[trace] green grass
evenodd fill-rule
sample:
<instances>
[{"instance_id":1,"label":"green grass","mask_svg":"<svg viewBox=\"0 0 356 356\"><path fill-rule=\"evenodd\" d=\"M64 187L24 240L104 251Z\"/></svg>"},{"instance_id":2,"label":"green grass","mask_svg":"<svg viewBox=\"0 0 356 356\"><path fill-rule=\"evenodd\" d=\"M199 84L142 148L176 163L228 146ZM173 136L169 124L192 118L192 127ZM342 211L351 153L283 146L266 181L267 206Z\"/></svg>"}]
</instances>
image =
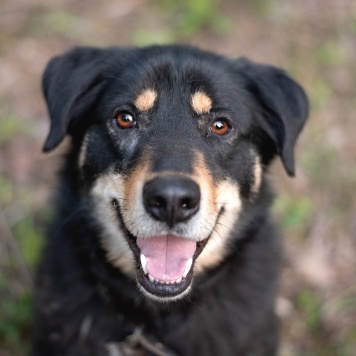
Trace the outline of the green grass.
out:
<instances>
[{"instance_id":1,"label":"green grass","mask_svg":"<svg viewBox=\"0 0 356 356\"><path fill-rule=\"evenodd\" d=\"M280 355L311 356L353 356L356 348L356 326L354 322L356 315L356 299L355 288L351 288L343 293L324 299L315 291L309 288L301 291L295 296L295 306L299 317L289 326L289 334L290 342L293 346L293 350L288 350ZM344 325L340 324L339 320L344 320ZM330 321L338 320L337 325Z\"/></svg>"},{"instance_id":2,"label":"green grass","mask_svg":"<svg viewBox=\"0 0 356 356\"><path fill-rule=\"evenodd\" d=\"M297 232L299 236L304 236L305 232L304 230L307 228L313 215L314 208L312 202L309 198L305 197L293 197L285 195L280 195L277 199L274 205L274 210L276 214L280 216L280 220L283 228L290 231Z\"/></svg>"},{"instance_id":3,"label":"green grass","mask_svg":"<svg viewBox=\"0 0 356 356\"><path fill-rule=\"evenodd\" d=\"M42 229L36 226L33 216L29 215L20 220L13 228L13 233L15 237L21 251L26 264L32 268L36 266L39 260L40 254L42 250L44 238Z\"/></svg>"},{"instance_id":4,"label":"green grass","mask_svg":"<svg viewBox=\"0 0 356 356\"><path fill-rule=\"evenodd\" d=\"M230 26L229 22L219 9L219 1L213 0L197 0L193 1L187 0L183 0L179 2L170 2L172 7L171 11L177 13L182 13L177 25L177 29L182 36L188 38L196 34L200 29L205 27L218 34L226 33Z\"/></svg>"},{"instance_id":5,"label":"green grass","mask_svg":"<svg viewBox=\"0 0 356 356\"><path fill-rule=\"evenodd\" d=\"M329 67L330 66L340 66L344 64L347 57L346 58L345 50L340 41L335 40L331 40L324 43L317 48L314 53L314 60L320 65Z\"/></svg>"},{"instance_id":6,"label":"green grass","mask_svg":"<svg viewBox=\"0 0 356 356\"><path fill-rule=\"evenodd\" d=\"M0 207L9 205L12 201L13 195L13 189L12 191L13 185L11 181L11 180L5 177L1 177L0 175Z\"/></svg>"},{"instance_id":7,"label":"green grass","mask_svg":"<svg viewBox=\"0 0 356 356\"><path fill-rule=\"evenodd\" d=\"M5 114L0 112L3 116L1 117L0 126L0 144L5 143L16 135L21 133L24 131L24 127L22 122L19 118L12 114Z\"/></svg>"},{"instance_id":8,"label":"green grass","mask_svg":"<svg viewBox=\"0 0 356 356\"><path fill-rule=\"evenodd\" d=\"M43 226L48 217L48 213L44 210L34 212L33 205L34 198L28 188L17 189L14 183L4 175L0 180L0 211L3 224L8 224L9 233L3 231L8 235L0 237L0 349L11 350L11 355L21 356L28 354L28 347L30 335L30 327L32 319L32 290L27 271L33 275L35 268L38 263L44 240ZM6 220L8 216L5 212L9 209L13 209L12 204L20 213L14 222Z\"/></svg>"},{"instance_id":9,"label":"green grass","mask_svg":"<svg viewBox=\"0 0 356 356\"><path fill-rule=\"evenodd\" d=\"M172 32L167 30L168 31L159 31L159 32L140 29L139 29L134 33L133 38L133 40L136 46L145 46L153 44L159 45L170 44L175 42L175 38Z\"/></svg>"},{"instance_id":10,"label":"green grass","mask_svg":"<svg viewBox=\"0 0 356 356\"><path fill-rule=\"evenodd\" d=\"M29 337L31 317L32 313L32 298L30 294L26 292L16 298L7 294L8 286L11 281L7 281L4 276L0 275L0 295L2 296L0 299L0 344L5 345L6 347L11 349L14 354L21 355L27 353L27 345L22 341Z\"/></svg>"},{"instance_id":11,"label":"green grass","mask_svg":"<svg viewBox=\"0 0 356 356\"><path fill-rule=\"evenodd\" d=\"M28 25L30 33L34 36L43 33L44 31L49 34L57 34L72 37L78 24L78 19L74 15L69 12L62 9L58 10L57 9L50 11L37 13L32 19L30 24Z\"/></svg>"},{"instance_id":12,"label":"green grass","mask_svg":"<svg viewBox=\"0 0 356 356\"><path fill-rule=\"evenodd\" d=\"M153 44L164 44L171 43L182 40L187 40L198 34L203 29L207 29L213 33L220 35L226 34L231 27L231 21L219 10L220 1L214 0L194 0L196 1L184 0L177 2L167 0L155 0L154 3L157 14L160 18L160 21L165 20L169 23L169 28L165 28L158 31L140 28L134 33L133 40L135 44L141 46Z\"/></svg>"},{"instance_id":13,"label":"green grass","mask_svg":"<svg viewBox=\"0 0 356 356\"><path fill-rule=\"evenodd\" d=\"M320 330L322 323L322 312L321 303L316 295L308 290L306 290L299 293L297 297L297 306L303 314L304 321L306 329L309 332L314 333Z\"/></svg>"}]
</instances>

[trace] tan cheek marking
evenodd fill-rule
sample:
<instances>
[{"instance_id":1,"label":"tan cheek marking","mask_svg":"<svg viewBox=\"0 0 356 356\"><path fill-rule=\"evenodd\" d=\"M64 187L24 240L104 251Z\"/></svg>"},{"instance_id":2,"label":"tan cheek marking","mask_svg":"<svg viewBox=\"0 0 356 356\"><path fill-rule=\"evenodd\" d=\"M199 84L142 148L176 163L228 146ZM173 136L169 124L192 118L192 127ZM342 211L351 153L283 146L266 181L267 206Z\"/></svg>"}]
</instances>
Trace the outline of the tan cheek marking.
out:
<instances>
[{"instance_id":1,"label":"tan cheek marking","mask_svg":"<svg viewBox=\"0 0 356 356\"><path fill-rule=\"evenodd\" d=\"M215 200L214 193L215 193L213 179L206 165L204 157L202 153L196 150L195 155L195 162L194 173L193 177L200 187L201 193L201 199L200 208L203 212L204 216L212 216L217 214L218 210L216 204L214 204Z\"/></svg>"},{"instance_id":2,"label":"tan cheek marking","mask_svg":"<svg viewBox=\"0 0 356 356\"><path fill-rule=\"evenodd\" d=\"M261 159L257 156L255 160L254 173L254 183L252 187L252 191L255 193L257 193L260 187L262 179L262 166L260 160Z\"/></svg>"},{"instance_id":3,"label":"tan cheek marking","mask_svg":"<svg viewBox=\"0 0 356 356\"><path fill-rule=\"evenodd\" d=\"M153 108L155 101L157 97L157 93L152 89L147 89L140 93L136 99L135 103L134 103L137 109L141 111L147 111Z\"/></svg>"},{"instance_id":4,"label":"tan cheek marking","mask_svg":"<svg viewBox=\"0 0 356 356\"><path fill-rule=\"evenodd\" d=\"M141 159L139 165L138 163L138 168L134 169L130 175L130 176L125 177L125 181L123 187L125 198L121 204L123 211L128 212L132 211L133 208L139 204L138 200L138 196L141 196L141 192L143 191L143 186L145 182L147 176L150 165L146 157L145 159Z\"/></svg>"},{"instance_id":5,"label":"tan cheek marking","mask_svg":"<svg viewBox=\"0 0 356 356\"><path fill-rule=\"evenodd\" d=\"M140 212L135 211L135 207L139 206L143 206L141 193L149 163L147 159L147 153L141 159L137 169L129 176L125 176L117 173L108 173L99 177L94 186L91 193L94 199L95 207L95 218L102 227L102 235L100 241L101 245L106 252L106 258L113 266L119 269L128 276L134 278L136 274L136 265L133 254L126 240L124 233L118 225L116 213L113 208L112 201L114 198L118 200L120 205L123 218L127 227L130 227L131 222L140 219Z\"/></svg>"},{"instance_id":6,"label":"tan cheek marking","mask_svg":"<svg viewBox=\"0 0 356 356\"><path fill-rule=\"evenodd\" d=\"M205 216L213 216L217 217L218 212L224 207L224 211L219 218L208 242L202 253L197 259L194 268L197 273L203 272L207 268L211 268L216 266L224 260L228 252L228 239L232 232L241 210L242 202L240 196L240 191L238 185L230 180L224 180L215 187L211 176L204 162L203 154L197 153L197 167L194 172L198 177L202 192L202 197L201 208Z\"/></svg>"},{"instance_id":7,"label":"tan cheek marking","mask_svg":"<svg viewBox=\"0 0 356 356\"><path fill-rule=\"evenodd\" d=\"M204 217L214 217L214 221L216 219L219 211L225 199L224 194L224 190L222 186L215 187L212 176L207 167L202 153L196 151L196 160L194 172L194 177L200 186L201 192L201 198L200 211ZM194 269L198 273L203 272L206 268L215 266L222 261L226 254L225 238L223 237L220 225L216 225L210 239L201 254L196 261ZM227 225L224 221L219 224Z\"/></svg>"},{"instance_id":8,"label":"tan cheek marking","mask_svg":"<svg viewBox=\"0 0 356 356\"><path fill-rule=\"evenodd\" d=\"M191 98L191 105L194 111L198 114L208 113L211 110L212 106L212 101L210 97L206 94L200 91L199 91L195 93L194 93Z\"/></svg>"},{"instance_id":9,"label":"tan cheek marking","mask_svg":"<svg viewBox=\"0 0 356 356\"><path fill-rule=\"evenodd\" d=\"M133 170L129 176L126 176L123 186L124 197L125 197L121 203L121 209L122 215L125 225L130 232L137 237L141 237L150 232L151 230L152 224L151 220L144 207L143 196L143 188L149 174L149 170L151 165L150 156L149 152L145 152L140 158L136 169Z\"/></svg>"},{"instance_id":10,"label":"tan cheek marking","mask_svg":"<svg viewBox=\"0 0 356 356\"><path fill-rule=\"evenodd\" d=\"M124 233L118 226L116 214L112 206L112 199L116 199L121 202L124 198L124 195L121 189L123 182L123 177L119 174L109 173L98 178L92 190L91 194L93 198L95 215L93 217L101 226L101 230L100 243L102 247L106 252L106 257L109 263L120 270L129 277L134 278L136 273L136 267L133 254L125 238Z\"/></svg>"},{"instance_id":11,"label":"tan cheek marking","mask_svg":"<svg viewBox=\"0 0 356 356\"><path fill-rule=\"evenodd\" d=\"M201 254L197 259L195 267L197 272L202 272L208 268L212 268L217 266L224 260L228 253L230 248L228 244L229 238L233 230L241 209L241 202L239 188L237 185L229 180L225 180L219 184L216 190L217 194L217 204L220 208L224 205L224 211L219 218L212 234L206 246Z\"/></svg>"}]
</instances>

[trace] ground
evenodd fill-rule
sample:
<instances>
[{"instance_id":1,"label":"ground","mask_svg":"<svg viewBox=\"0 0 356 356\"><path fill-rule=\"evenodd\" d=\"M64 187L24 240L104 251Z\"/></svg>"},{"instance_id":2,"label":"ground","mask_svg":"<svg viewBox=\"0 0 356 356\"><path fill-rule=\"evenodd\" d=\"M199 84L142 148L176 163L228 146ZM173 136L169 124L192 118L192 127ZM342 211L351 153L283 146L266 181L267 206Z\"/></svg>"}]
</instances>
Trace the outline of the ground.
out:
<instances>
[{"instance_id":1,"label":"ground","mask_svg":"<svg viewBox=\"0 0 356 356\"><path fill-rule=\"evenodd\" d=\"M50 197L55 187L55 175L66 145L48 155L41 154L41 147L48 130L49 120L40 89L40 78L46 63L51 57L75 45L144 45L154 43L189 43L232 57L245 56L257 61L283 67L305 87L311 101L310 119L298 143L297 152L297 175L293 180L287 177L277 160L270 172L271 180L279 196L274 205L274 212L284 234L285 254L280 293L277 308L282 324L281 356L314 355L333 355L350 356L355 354L356 346L356 141L356 2L352 0L220 0L203 0L172 2L168 0L118 0L87 1L1 0L0 5L0 311L0 355L26 355L30 331L33 276L43 241L46 223L52 218Z\"/></svg>"}]
</instances>

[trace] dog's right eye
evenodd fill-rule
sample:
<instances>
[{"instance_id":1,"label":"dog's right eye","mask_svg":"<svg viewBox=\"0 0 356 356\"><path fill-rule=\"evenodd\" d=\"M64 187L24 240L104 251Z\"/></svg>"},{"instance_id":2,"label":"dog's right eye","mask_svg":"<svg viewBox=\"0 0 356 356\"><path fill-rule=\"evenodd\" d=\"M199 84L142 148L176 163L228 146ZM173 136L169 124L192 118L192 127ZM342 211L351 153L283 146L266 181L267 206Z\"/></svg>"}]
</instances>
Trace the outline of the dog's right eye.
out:
<instances>
[{"instance_id":1,"label":"dog's right eye","mask_svg":"<svg viewBox=\"0 0 356 356\"><path fill-rule=\"evenodd\" d=\"M125 129L135 126L136 122L131 114L130 114L126 112L122 112L120 113L119 113L116 119L116 121L119 127Z\"/></svg>"},{"instance_id":2,"label":"dog's right eye","mask_svg":"<svg viewBox=\"0 0 356 356\"><path fill-rule=\"evenodd\" d=\"M230 132L231 128L231 126L223 119L216 119L210 126L210 131L217 135L221 135L219 136L225 135Z\"/></svg>"}]
</instances>

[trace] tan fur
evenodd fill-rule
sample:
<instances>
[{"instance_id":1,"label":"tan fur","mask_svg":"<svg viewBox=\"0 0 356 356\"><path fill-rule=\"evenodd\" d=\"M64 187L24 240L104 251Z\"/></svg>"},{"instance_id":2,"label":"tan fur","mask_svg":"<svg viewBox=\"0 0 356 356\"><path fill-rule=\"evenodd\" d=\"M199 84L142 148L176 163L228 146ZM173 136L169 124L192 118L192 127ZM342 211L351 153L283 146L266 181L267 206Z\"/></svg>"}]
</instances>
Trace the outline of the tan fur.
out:
<instances>
[{"instance_id":1,"label":"tan fur","mask_svg":"<svg viewBox=\"0 0 356 356\"><path fill-rule=\"evenodd\" d=\"M115 173L108 173L97 178L91 193L94 199L95 207L95 217L102 224L103 232L101 238L101 245L107 253L107 258L109 262L130 277L135 277L136 273L136 266L133 254L127 242L123 232L119 227L117 214L112 204L113 198L119 202L122 214L127 228L132 232L132 222L135 221L142 223L140 216L134 208L138 206L143 219L147 215L144 210L141 193L144 182L144 178L147 174L148 164L143 162L138 167L130 177Z\"/></svg>"},{"instance_id":2,"label":"tan fur","mask_svg":"<svg viewBox=\"0 0 356 356\"><path fill-rule=\"evenodd\" d=\"M220 216L216 222L216 224L209 240L204 249L196 261L195 268L196 273L202 272L208 268L215 267L224 260L228 252L229 247L227 241L239 216L242 204L238 185L229 180L224 180L218 184L218 185L215 189L214 205L217 206L218 211L224 207L224 211Z\"/></svg>"},{"instance_id":3,"label":"tan fur","mask_svg":"<svg viewBox=\"0 0 356 356\"><path fill-rule=\"evenodd\" d=\"M262 168L259 156L258 155L255 159L254 174L254 183L252 189L253 192L256 193L258 192L261 184L262 178Z\"/></svg>"},{"instance_id":4,"label":"tan fur","mask_svg":"<svg viewBox=\"0 0 356 356\"><path fill-rule=\"evenodd\" d=\"M212 234L204 249L196 261L194 269L196 273L202 272L207 268L217 266L225 257L228 251L228 247L226 243L234 224L238 217L241 207L241 200L238 186L230 180L225 180L214 186L212 177L205 163L204 156L199 152L197 152L194 173L194 178L199 185L202 193L200 208L198 214L202 214L205 219L209 216L214 218L214 222L213 231L209 230L205 231L205 234ZM218 219L218 213L224 207L224 212Z\"/></svg>"},{"instance_id":5,"label":"tan fur","mask_svg":"<svg viewBox=\"0 0 356 356\"><path fill-rule=\"evenodd\" d=\"M146 89L138 95L134 104L135 104L136 108L141 111L147 111L153 108L155 101L157 97L157 93L152 89Z\"/></svg>"},{"instance_id":6,"label":"tan fur","mask_svg":"<svg viewBox=\"0 0 356 356\"><path fill-rule=\"evenodd\" d=\"M135 170L126 178L124 186L125 198L121 203L122 209L121 209L124 222L129 231L136 237L142 237L154 235L151 229L152 224L155 220L149 216L144 207L143 194L142 194L144 185L147 180L150 165L148 156L146 154L140 161Z\"/></svg>"},{"instance_id":7,"label":"tan fur","mask_svg":"<svg viewBox=\"0 0 356 356\"><path fill-rule=\"evenodd\" d=\"M196 113L200 115L201 114L207 113L211 110L212 106L212 99L205 93L201 91L198 91L192 95L191 100L191 105L193 109Z\"/></svg>"},{"instance_id":8,"label":"tan fur","mask_svg":"<svg viewBox=\"0 0 356 356\"><path fill-rule=\"evenodd\" d=\"M106 256L109 262L114 266L118 268L124 273L130 277L135 277L136 271L136 267L133 254L125 238L124 233L119 227L116 213L112 205L112 200L115 199L121 201L126 197L122 189L123 183L123 177L119 174L109 173L99 177L94 185L91 193L95 204L95 214L93 217L100 224L102 224L102 228L101 245L106 252Z\"/></svg>"}]
</instances>

